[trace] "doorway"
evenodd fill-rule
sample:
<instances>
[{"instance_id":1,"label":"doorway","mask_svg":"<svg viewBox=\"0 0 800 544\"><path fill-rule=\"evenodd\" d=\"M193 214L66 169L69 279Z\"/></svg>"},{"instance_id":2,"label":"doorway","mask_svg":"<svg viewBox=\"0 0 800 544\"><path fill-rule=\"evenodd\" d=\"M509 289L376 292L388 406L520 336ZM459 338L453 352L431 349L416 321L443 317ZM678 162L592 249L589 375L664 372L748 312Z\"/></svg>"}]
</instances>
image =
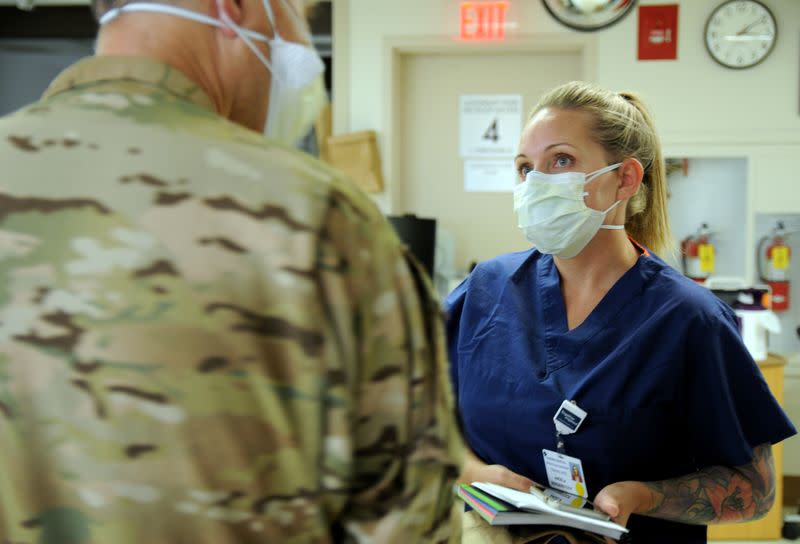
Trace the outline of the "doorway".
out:
<instances>
[{"instance_id":1,"label":"doorway","mask_svg":"<svg viewBox=\"0 0 800 544\"><path fill-rule=\"evenodd\" d=\"M479 262L507 252L523 250L530 246L516 225L511 192L467 192L464 187L464 163L459 154L459 100L461 95L522 95L523 124L541 94L557 85L571 80L584 79L585 51L574 47L570 50L474 52L416 52L401 55L397 67L395 138L396 161L395 168L393 213L413 213L421 217L435 218L439 228L445 229L454 241L453 263L458 271L467 271L471 262ZM511 188L514 179L513 156L509 156L507 174Z\"/></svg>"}]
</instances>

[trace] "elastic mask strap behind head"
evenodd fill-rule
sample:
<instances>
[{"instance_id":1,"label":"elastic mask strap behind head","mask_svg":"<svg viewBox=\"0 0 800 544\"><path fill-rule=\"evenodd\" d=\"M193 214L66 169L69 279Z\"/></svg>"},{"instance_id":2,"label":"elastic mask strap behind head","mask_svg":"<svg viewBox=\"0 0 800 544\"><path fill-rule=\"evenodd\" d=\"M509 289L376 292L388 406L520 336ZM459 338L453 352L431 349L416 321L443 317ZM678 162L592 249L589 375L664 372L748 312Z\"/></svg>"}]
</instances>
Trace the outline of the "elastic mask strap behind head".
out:
<instances>
[{"instance_id":1,"label":"elastic mask strap behind head","mask_svg":"<svg viewBox=\"0 0 800 544\"><path fill-rule=\"evenodd\" d=\"M310 33L302 29L303 25L305 24L305 20L303 16L298 14L294 7L286 0L279 0L285 7L284 13L293 19L295 25L300 27L302 32L306 33L310 43L311 39ZM273 32L276 39L283 40L278 30L278 22L271 4L271 0L262 0L269 21L273 28Z\"/></svg>"},{"instance_id":2,"label":"elastic mask strap behind head","mask_svg":"<svg viewBox=\"0 0 800 544\"><path fill-rule=\"evenodd\" d=\"M270 0L262 0L269 22L272 27L275 38L280 38L277 25L277 20L272 9Z\"/></svg>"},{"instance_id":3,"label":"elastic mask strap behind head","mask_svg":"<svg viewBox=\"0 0 800 544\"><path fill-rule=\"evenodd\" d=\"M101 17L99 21L100 25L105 25L122 14L130 12L146 12L166 14L220 28L227 28L236 33L269 71L274 75L274 71L270 62L254 44L253 40L269 44L272 40L257 32L243 28L233 22L218 0L218 5L220 13L220 19L216 19L204 14L175 6L153 3L132 3L110 10Z\"/></svg>"},{"instance_id":4,"label":"elastic mask strap behind head","mask_svg":"<svg viewBox=\"0 0 800 544\"><path fill-rule=\"evenodd\" d=\"M223 8L222 4L222 0L217 0L217 2L222 23L238 35L254 54L270 72L273 77L278 77L270 62L252 41L249 36L252 32L242 28L234 22ZM265 37L263 41L269 44L275 41ZM269 0L266 0L264 5L269 6ZM277 36L277 27L274 26L276 38ZM268 12L268 17L271 12Z\"/></svg>"},{"instance_id":5,"label":"elastic mask strap behind head","mask_svg":"<svg viewBox=\"0 0 800 544\"><path fill-rule=\"evenodd\" d=\"M99 20L100 25L105 25L123 13L132 12L149 12L167 14L202 23L221 28L227 28L228 24L201 13L174 6L155 3L143 3L136 2L112 9L105 13ZM250 39L267 43L270 41L267 37L259 33L246 29L241 29L243 34L247 35Z\"/></svg>"}]
</instances>

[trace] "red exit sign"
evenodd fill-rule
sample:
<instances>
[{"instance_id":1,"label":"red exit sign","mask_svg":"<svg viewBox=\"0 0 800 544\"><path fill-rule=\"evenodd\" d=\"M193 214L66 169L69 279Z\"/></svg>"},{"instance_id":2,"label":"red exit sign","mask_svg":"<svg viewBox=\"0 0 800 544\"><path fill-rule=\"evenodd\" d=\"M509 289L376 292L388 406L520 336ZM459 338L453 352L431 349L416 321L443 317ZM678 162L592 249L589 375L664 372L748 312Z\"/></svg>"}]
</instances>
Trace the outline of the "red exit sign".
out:
<instances>
[{"instance_id":1,"label":"red exit sign","mask_svg":"<svg viewBox=\"0 0 800 544\"><path fill-rule=\"evenodd\" d=\"M473 41L496 41L505 39L506 14L508 7L508 1L496 1L494 2L462 2L460 9L460 36L462 40Z\"/></svg>"}]
</instances>

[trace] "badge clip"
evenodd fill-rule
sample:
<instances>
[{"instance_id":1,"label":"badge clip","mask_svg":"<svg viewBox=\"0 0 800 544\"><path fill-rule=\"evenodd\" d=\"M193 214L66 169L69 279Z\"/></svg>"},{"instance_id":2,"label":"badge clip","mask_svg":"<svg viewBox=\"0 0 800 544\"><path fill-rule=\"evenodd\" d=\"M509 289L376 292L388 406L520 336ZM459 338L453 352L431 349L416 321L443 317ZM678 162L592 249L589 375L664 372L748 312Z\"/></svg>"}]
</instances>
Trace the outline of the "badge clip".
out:
<instances>
[{"instance_id":1,"label":"badge clip","mask_svg":"<svg viewBox=\"0 0 800 544\"><path fill-rule=\"evenodd\" d=\"M557 435L567 435L575 433L586 418L588 414L583 410L573 401L564 400L553 418Z\"/></svg>"}]
</instances>

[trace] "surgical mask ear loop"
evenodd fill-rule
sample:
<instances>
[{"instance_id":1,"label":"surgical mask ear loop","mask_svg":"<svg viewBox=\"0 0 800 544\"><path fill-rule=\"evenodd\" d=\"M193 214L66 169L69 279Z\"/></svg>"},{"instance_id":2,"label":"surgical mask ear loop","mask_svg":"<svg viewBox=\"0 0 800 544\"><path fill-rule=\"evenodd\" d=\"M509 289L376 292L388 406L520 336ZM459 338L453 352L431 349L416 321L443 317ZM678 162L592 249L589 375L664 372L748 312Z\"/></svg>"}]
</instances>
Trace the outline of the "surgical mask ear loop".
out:
<instances>
[{"instance_id":1,"label":"surgical mask ear loop","mask_svg":"<svg viewBox=\"0 0 800 544\"><path fill-rule=\"evenodd\" d=\"M280 37L278 30L276 19L271 4L270 0L262 0L268 19L272 27L274 36L277 38Z\"/></svg>"},{"instance_id":2,"label":"surgical mask ear loop","mask_svg":"<svg viewBox=\"0 0 800 544\"><path fill-rule=\"evenodd\" d=\"M600 226L600 229L609 230L624 230L625 225L604 225L606 224ZM622 202L621 200L617 200L616 202L611 205L608 209L603 212L604 217L606 215Z\"/></svg>"},{"instance_id":3,"label":"surgical mask ear loop","mask_svg":"<svg viewBox=\"0 0 800 544\"><path fill-rule=\"evenodd\" d=\"M589 183L601 175L608 172L612 171L621 166L622 162L618 162L607 166L592 173L586 177L585 183ZM626 227L623 225L601 225L599 229L610 230L622 230ZM617 206L621 203L621 200L617 200L608 208L601 213L605 216ZM589 192L583 191L583 197L589 196Z\"/></svg>"},{"instance_id":4,"label":"surgical mask ear loop","mask_svg":"<svg viewBox=\"0 0 800 544\"><path fill-rule=\"evenodd\" d=\"M622 165L622 162L618 162L607 166L593 172L586 176L585 183L588 183L592 181L602 174L612 171L618 168Z\"/></svg>"},{"instance_id":5,"label":"surgical mask ear loop","mask_svg":"<svg viewBox=\"0 0 800 544\"><path fill-rule=\"evenodd\" d=\"M111 9L102 16L98 21L101 26L109 23L124 13L141 12L145 12L165 14L171 15L197 22L220 28L228 28L228 26L221 21L201 13L174 6L161 4L150 2L140 2L136 1L117 8ZM254 40L269 43L270 39L253 31L239 27L242 32Z\"/></svg>"},{"instance_id":6,"label":"surgical mask ear loop","mask_svg":"<svg viewBox=\"0 0 800 544\"><path fill-rule=\"evenodd\" d=\"M217 0L217 5L220 15L220 20L239 37L265 66L270 71L271 77L278 77L273 69L272 65L268 59L263 54L253 42L230 17L224 7L223 0ZM277 29L273 22L273 29L277 37ZM270 10L267 14L270 19L271 8L267 8ZM264 4L268 7L268 0Z\"/></svg>"},{"instance_id":7,"label":"surgical mask ear loop","mask_svg":"<svg viewBox=\"0 0 800 544\"><path fill-rule=\"evenodd\" d=\"M273 33L276 39L284 40L283 39L278 30L277 20L274 14L274 10L272 9L270 0L262 0L269 20L273 28ZM289 14L290 17L294 19L295 24L300 26L304 25L304 21L291 4L290 4L285 0L279 0L286 8L285 12Z\"/></svg>"}]
</instances>

